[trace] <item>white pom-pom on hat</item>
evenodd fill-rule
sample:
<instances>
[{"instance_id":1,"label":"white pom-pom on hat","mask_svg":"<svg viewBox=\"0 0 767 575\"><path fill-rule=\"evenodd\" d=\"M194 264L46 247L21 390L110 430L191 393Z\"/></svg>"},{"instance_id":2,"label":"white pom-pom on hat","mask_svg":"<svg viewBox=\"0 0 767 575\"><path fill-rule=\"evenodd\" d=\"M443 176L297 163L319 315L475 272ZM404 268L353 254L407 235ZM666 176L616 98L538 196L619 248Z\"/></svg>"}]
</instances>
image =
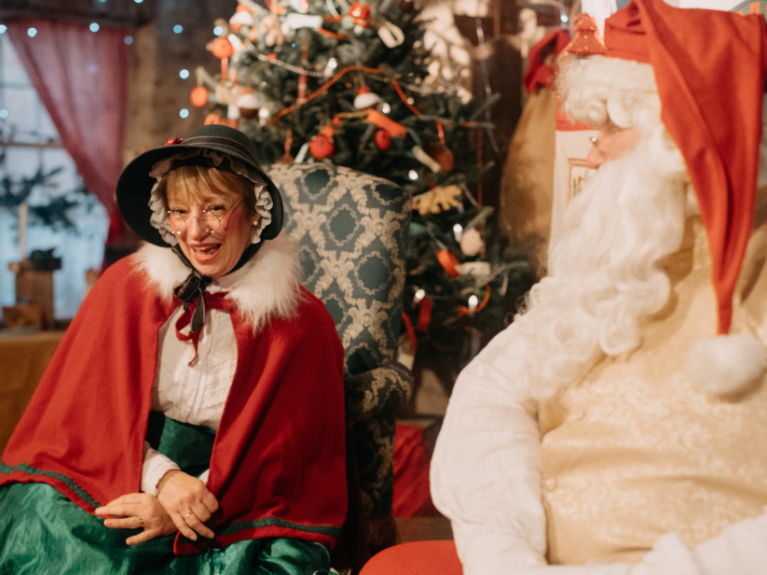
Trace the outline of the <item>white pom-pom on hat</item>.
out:
<instances>
[{"instance_id":1,"label":"white pom-pom on hat","mask_svg":"<svg viewBox=\"0 0 767 575\"><path fill-rule=\"evenodd\" d=\"M761 379L767 371L767 349L762 342L752 336L741 334L733 334L695 340L687 351L685 370L692 383L700 390L719 396L725 396L747 391Z\"/></svg>"}]
</instances>

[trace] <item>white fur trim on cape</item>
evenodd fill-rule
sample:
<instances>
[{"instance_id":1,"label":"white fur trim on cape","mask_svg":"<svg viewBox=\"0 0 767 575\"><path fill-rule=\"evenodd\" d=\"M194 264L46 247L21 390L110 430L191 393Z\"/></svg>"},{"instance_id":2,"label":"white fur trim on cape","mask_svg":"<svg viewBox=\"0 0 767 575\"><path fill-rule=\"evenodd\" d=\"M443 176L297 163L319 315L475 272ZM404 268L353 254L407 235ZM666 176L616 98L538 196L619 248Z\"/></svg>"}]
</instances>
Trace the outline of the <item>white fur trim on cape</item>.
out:
<instances>
[{"instance_id":1,"label":"white fur trim on cape","mask_svg":"<svg viewBox=\"0 0 767 575\"><path fill-rule=\"evenodd\" d=\"M767 370L767 348L757 339L743 333L696 340L688 350L685 369L688 376L698 389L720 396L724 396L746 391L753 387L763 376Z\"/></svg>"},{"instance_id":2,"label":"white fur trim on cape","mask_svg":"<svg viewBox=\"0 0 767 575\"><path fill-rule=\"evenodd\" d=\"M295 315L301 296L300 287L301 269L296 246L285 234L280 234L277 238L265 242L257 254L243 268L247 273L233 284L226 297L234 302L256 331L275 317L287 318ZM171 250L150 244L144 244L136 254L138 268L146 272L150 278L151 286L164 301L172 300L174 289L183 282L189 274L189 270Z\"/></svg>"}]
</instances>

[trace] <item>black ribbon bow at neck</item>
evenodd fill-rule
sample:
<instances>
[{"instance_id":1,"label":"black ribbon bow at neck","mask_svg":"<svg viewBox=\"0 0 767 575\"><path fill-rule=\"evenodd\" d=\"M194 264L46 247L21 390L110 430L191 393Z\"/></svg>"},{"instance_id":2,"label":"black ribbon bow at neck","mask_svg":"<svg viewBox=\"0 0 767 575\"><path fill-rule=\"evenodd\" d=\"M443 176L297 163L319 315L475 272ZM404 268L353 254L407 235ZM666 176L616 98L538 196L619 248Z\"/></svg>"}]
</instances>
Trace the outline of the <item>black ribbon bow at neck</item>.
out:
<instances>
[{"instance_id":1,"label":"black ribbon bow at neck","mask_svg":"<svg viewBox=\"0 0 767 575\"><path fill-rule=\"evenodd\" d=\"M171 249L178 255L181 260L190 270L190 275L173 291L177 298L183 302L184 311L188 313L191 302L199 297L198 305L196 305L191 320L190 331L194 333L200 331L204 325L206 309L205 298L205 291L212 281L212 278L204 275L191 265L181 250L177 246Z\"/></svg>"}]
</instances>

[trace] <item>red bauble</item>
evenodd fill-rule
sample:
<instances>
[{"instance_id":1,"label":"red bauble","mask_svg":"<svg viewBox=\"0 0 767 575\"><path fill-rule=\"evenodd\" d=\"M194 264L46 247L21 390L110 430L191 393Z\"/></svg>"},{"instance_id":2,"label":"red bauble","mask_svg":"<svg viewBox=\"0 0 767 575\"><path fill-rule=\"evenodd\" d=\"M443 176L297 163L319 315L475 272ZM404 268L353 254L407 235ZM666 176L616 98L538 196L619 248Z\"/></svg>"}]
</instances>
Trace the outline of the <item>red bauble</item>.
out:
<instances>
[{"instance_id":1,"label":"red bauble","mask_svg":"<svg viewBox=\"0 0 767 575\"><path fill-rule=\"evenodd\" d=\"M382 129L377 131L374 138L377 146L382 150L388 149L391 143L391 136L384 130Z\"/></svg>"},{"instance_id":2,"label":"red bauble","mask_svg":"<svg viewBox=\"0 0 767 575\"><path fill-rule=\"evenodd\" d=\"M456 267L459 263L458 259L447 249L441 249L437 254L437 258L439 262L445 270L450 276L456 277L460 275Z\"/></svg>"},{"instance_id":3,"label":"red bauble","mask_svg":"<svg viewBox=\"0 0 767 575\"><path fill-rule=\"evenodd\" d=\"M220 59L229 58L234 52L234 48L227 38L219 37L214 40L211 47L211 50L214 56Z\"/></svg>"},{"instance_id":4,"label":"red bauble","mask_svg":"<svg viewBox=\"0 0 767 575\"><path fill-rule=\"evenodd\" d=\"M309 149L314 158L320 160L326 158L332 155L334 151L334 144L332 139L323 134L319 134L309 143Z\"/></svg>"},{"instance_id":5,"label":"red bauble","mask_svg":"<svg viewBox=\"0 0 767 575\"><path fill-rule=\"evenodd\" d=\"M348 14L353 25L368 28L371 21L371 9L369 5L363 4L357 1L351 3Z\"/></svg>"},{"instance_id":6,"label":"red bauble","mask_svg":"<svg viewBox=\"0 0 767 575\"><path fill-rule=\"evenodd\" d=\"M438 143L429 147L426 151L440 166L444 173L448 173L454 168L454 158L453 154L447 146L443 143Z\"/></svg>"},{"instance_id":7,"label":"red bauble","mask_svg":"<svg viewBox=\"0 0 767 575\"><path fill-rule=\"evenodd\" d=\"M202 107L206 105L208 101L209 96L208 92L206 88L202 86L198 86L191 91L190 97L191 103L196 107Z\"/></svg>"}]
</instances>

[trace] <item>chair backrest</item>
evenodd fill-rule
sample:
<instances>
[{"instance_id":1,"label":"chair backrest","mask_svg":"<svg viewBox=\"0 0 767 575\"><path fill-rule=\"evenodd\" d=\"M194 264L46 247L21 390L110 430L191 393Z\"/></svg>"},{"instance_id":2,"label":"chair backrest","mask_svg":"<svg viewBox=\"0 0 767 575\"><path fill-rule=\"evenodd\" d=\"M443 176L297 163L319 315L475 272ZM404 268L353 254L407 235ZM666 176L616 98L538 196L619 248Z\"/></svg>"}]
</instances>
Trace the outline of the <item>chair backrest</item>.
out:
<instances>
[{"instance_id":1,"label":"chair backrest","mask_svg":"<svg viewBox=\"0 0 767 575\"><path fill-rule=\"evenodd\" d=\"M300 244L305 287L323 301L335 322L338 333L345 349L345 370L348 375L356 375L395 361L402 310L402 298L406 273L406 253L410 216L410 196L403 189L386 180L327 163L274 165L268 171L283 195L286 215L285 231Z\"/></svg>"}]
</instances>

